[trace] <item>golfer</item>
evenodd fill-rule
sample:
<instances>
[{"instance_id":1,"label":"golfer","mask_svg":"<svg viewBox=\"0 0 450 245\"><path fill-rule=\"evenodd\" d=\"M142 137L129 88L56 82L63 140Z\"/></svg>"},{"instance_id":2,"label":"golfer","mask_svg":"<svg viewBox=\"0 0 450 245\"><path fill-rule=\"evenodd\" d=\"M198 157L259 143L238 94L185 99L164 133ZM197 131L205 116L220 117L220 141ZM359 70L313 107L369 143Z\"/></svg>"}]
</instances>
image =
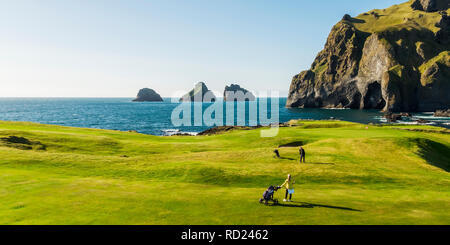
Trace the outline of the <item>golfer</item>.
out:
<instances>
[{"instance_id":1,"label":"golfer","mask_svg":"<svg viewBox=\"0 0 450 245\"><path fill-rule=\"evenodd\" d=\"M301 148L300 146L299 150L300 158L300 165L302 162L305 163L306 152L305 151L302 146Z\"/></svg>"},{"instance_id":2,"label":"golfer","mask_svg":"<svg viewBox=\"0 0 450 245\"><path fill-rule=\"evenodd\" d=\"M292 200L292 194L294 194L294 185L295 181L292 179L291 174L288 174L287 179L285 181L280 187L285 187L286 190L284 202L291 202ZM289 199L287 199L288 197L289 194Z\"/></svg>"}]
</instances>

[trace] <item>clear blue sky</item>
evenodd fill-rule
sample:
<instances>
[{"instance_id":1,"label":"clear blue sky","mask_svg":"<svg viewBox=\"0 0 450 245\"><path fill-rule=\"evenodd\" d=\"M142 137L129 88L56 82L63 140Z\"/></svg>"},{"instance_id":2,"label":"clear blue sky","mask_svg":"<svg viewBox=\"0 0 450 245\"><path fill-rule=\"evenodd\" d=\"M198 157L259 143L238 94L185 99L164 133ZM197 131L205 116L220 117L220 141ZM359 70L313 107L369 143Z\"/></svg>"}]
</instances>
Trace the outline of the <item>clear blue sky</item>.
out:
<instances>
[{"instance_id":1,"label":"clear blue sky","mask_svg":"<svg viewBox=\"0 0 450 245\"><path fill-rule=\"evenodd\" d=\"M166 0L157 1L129 0L0 0L0 97L134 97L140 88L149 87L167 97L172 95L174 90L189 90L197 81L205 81L210 89L221 92L227 83L238 83L253 91L278 90L286 96L292 76L309 67L316 55L323 47L331 27L347 13L354 15L376 8L384 8L407 0L316 0L278 1L248 0L182 0L178 1Z\"/></svg>"}]
</instances>

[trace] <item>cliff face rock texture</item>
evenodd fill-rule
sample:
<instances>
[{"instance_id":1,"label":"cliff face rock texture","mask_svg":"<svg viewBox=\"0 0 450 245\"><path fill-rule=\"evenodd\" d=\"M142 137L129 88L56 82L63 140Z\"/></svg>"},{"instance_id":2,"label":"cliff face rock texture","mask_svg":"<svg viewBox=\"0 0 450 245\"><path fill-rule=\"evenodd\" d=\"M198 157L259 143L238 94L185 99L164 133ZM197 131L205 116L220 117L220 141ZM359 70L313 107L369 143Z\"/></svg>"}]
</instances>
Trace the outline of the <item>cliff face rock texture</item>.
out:
<instances>
[{"instance_id":1,"label":"cliff face rock texture","mask_svg":"<svg viewBox=\"0 0 450 245\"><path fill-rule=\"evenodd\" d=\"M291 84L286 107L312 107L366 109L377 109L387 111L434 111L438 109L446 109L450 107L450 62L449 43L450 24L448 14L448 7L444 11L442 6L447 6L450 0L419 1L424 6L435 6L425 9L434 11L414 10L412 7L417 1L411 1L382 10L377 10L362 14L354 18L347 15L337 24L333 27L324 48L317 56L312 65L310 70L304 71L294 77Z\"/></svg>"},{"instance_id":2,"label":"cliff face rock texture","mask_svg":"<svg viewBox=\"0 0 450 245\"><path fill-rule=\"evenodd\" d=\"M224 95L224 101L255 101L256 97L249 91L243 88L236 84L231 84L230 86L226 86L224 90L223 97Z\"/></svg>"},{"instance_id":3,"label":"cliff face rock texture","mask_svg":"<svg viewBox=\"0 0 450 245\"><path fill-rule=\"evenodd\" d=\"M449 8L450 2L449 0L414 0L411 6L414 10L420 10L428 12L434 12L440 10L446 10Z\"/></svg>"},{"instance_id":4,"label":"cliff face rock texture","mask_svg":"<svg viewBox=\"0 0 450 245\"><path fill-rule=\"evenodd\" d=\"M152 89L146 88L142 88L138 93L137 98L132 101L137 102L162 102L163 100L159 94L157 93Z\"/></svg>"},{"instance_id":5,"label":"cliff face rock texture","mask_svg":"<svg viewBox=\"0 0 450 245\"><path fill-rule=\"evenodd\" d=\"M180 102L212 102L216 101L216 98L212 92L207 87L205 83L201 82L200 82L195 85L195 87L190 92L180 98Z\"/></svg>"}]
</instances>

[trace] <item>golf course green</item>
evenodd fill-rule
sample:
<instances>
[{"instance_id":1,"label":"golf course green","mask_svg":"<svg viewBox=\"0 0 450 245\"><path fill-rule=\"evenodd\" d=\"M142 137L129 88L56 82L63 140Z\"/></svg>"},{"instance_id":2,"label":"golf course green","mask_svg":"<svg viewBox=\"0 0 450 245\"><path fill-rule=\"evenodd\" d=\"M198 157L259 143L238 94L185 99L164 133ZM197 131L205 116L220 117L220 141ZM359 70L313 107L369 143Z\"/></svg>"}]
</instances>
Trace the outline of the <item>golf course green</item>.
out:
<instances>
[{"instance_id":1,"label":"golf course green","mask_svg":"<svg viewBox=\"0 0 450 245\"><path fill-rule=\"evenodd\" d=\"M129 132L77 128L29 123L0 121L0 224L195 224L228 225L247 224L264 225L323 224L408 224L450 224L450 130L429 126L397 125L367 125L337 121L291 121L287 127L282 127L275 138L260 138L260 131L265 128L249 130L240 129L208 136L184 136L162 137ZM280 200L280 206L265 206L257 202L269 185L281 185L289 173L296 181L293 202L283 203L284 190L279 190L274 196ZM306 151L306 164L299 164L298 148L301 144ZM282 158L275 158L273 152L278 146Z\"/></svg>"}]
</instances>

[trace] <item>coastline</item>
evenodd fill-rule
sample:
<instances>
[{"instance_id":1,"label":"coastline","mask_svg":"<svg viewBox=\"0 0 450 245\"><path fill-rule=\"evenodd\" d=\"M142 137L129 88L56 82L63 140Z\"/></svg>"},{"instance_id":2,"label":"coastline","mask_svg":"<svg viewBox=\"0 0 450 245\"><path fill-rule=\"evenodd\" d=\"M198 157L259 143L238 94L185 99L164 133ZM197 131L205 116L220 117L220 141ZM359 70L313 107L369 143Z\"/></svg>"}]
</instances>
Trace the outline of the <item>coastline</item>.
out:
<instances>
[{"instance_id":1,"label":"coastline","mask_svg":"<svg viewBox=\"0 0 450 245\"><path fill-rule=\"evenodd\" d=\"M165 102L147 102L141 103L131 102L131 98L91 98L73 99L69 98L49 99L37 99L33 98L27 99L10 98L12 99L0 99L0 120L13 121L25 121L56 125L117 130L122 131L136 131L144 134L157 135L188 134L193 135L212 128L206 125L198 126L184 126L174 127L171 121L171 114L180 103L171 103L170 99L165 98ZM375 110L327 109L311 109L285 108L286 98L280 98L279 105L279 123L285 123L293 119L310 120L326 120L330 119L368 124L385 123L384 113ZM433 117L432 113L413 114L411 118L405 118L398 123L418 124L414 122L422 119L429 125L441 126L450 129L450 118L440 117ZM248 110L251 102L235 103L235 117L243 108L246 118L244 127L249 125ZM202 111L206 110L211 104L202 104ZM230 102L224 102L224 110L228 106ZM252 125L262 124L259 122L252 122ZM225 117L222 125L227 125Z\"/></svg>"}]
</instances>

